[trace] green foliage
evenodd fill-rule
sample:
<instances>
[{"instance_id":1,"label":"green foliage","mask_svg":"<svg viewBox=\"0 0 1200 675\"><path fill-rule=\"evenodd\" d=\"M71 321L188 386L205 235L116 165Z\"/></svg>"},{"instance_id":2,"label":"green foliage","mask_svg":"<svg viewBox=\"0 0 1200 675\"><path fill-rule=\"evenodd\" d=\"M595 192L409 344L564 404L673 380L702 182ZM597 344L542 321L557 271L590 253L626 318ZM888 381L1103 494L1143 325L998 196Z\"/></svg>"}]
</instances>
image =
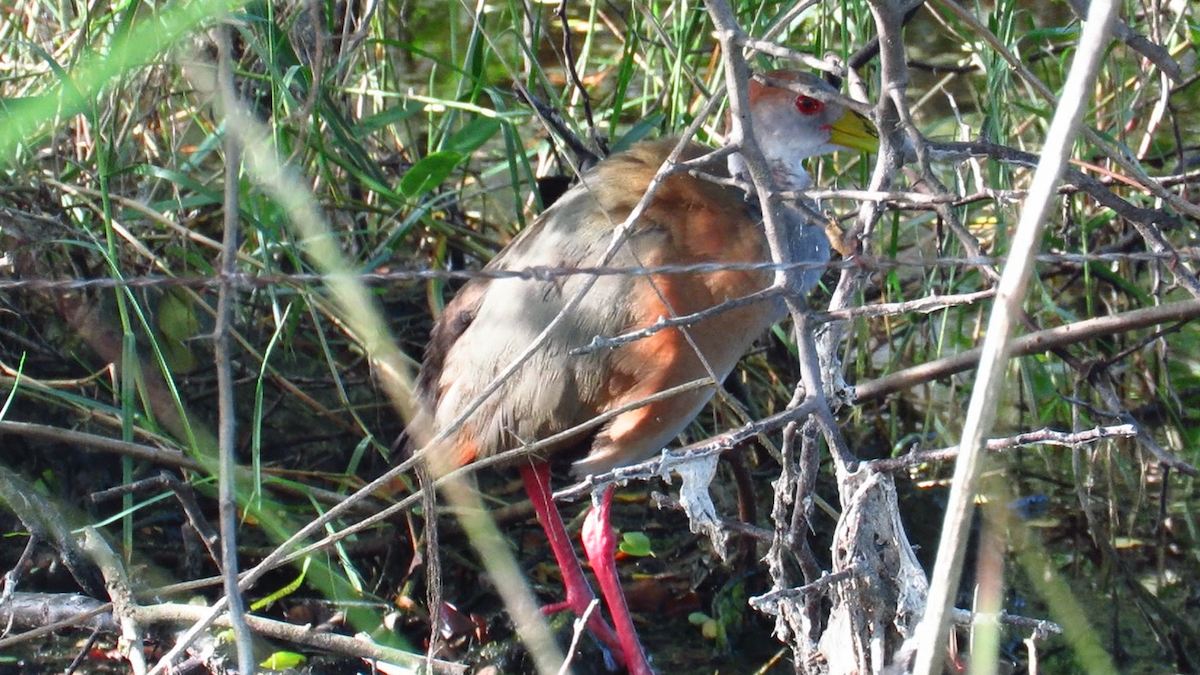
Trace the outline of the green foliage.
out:
<instances>
[{"instance_id":1,"label":"green foliage","mask_svg":"<svg viewBox=\"0 0 1200 675\"><path fill-rule=\"evenodd\" d=\"M271 654L269 657L259 664L259 667L269 670L280 671L299 667L305 663L308 658L303 655L298 653L285 651L278 651Z\"/></svg>"},{"instance_id":2,"label":"green foliage","mask_svg":"<svg viewBox=\"0 0 1200 675\"><path fill-rule=\"evenodd\" d=\"M401 179L399 187L400 193L411 199L422 197L443 183L463 159L463 156L455 152L435 152L424 157L410 168Z\"/></svg>"},{"instance_id":3,"label":"green foliage","mask_svg":"<svg viewBox=\"0 0 1200 675\"><path fill-rule=\"evenodd\" d=\"M621 541L618 547L619 551L627 556L640 557L654 556L653 550L650 538L644 532L623 532Z\"/></svg>"},{"instance_id":4,"label":"green foliage","mask_svg":"<svg viewBox=\"0 0 1200 675\"><path fill-rule=\"evenodd\" d=\"M398 415L376 387L360 333L348 324L327 285L288 275L321 273L288 205L246 169L225 167L229 123L213 105L211 30L223 15L234 28L233 69L238 96L262 125L298 194L311 194L329 229L325 238L354 271L477 269L541 211L535 179L572 173L579 160L513 91L520 83L594 152L622 150L642 139L681 132L725 77L703 4L692 0L569 4L566 28L546 3L383 2L370 14L349 6L213 1L96 4L17 0L0 27L0 259L4 277L110 282L80 291L5 290L0 357L7 394L1 418L109 436L208 463L218 428L210 334L217 298L212 281L219 262L225 171L237 171L238 274L275 280L237 287L235 368L244 540L263 547L282 540L368 478L383 472L401 428ZM1045 594L1076 593L1086 606L1102 606L1123 583L1153 586L1160 603L1135 593L1119 627L1107 612L1080 612L1142 663L1164 660L1150 636L1175 633L1196 590L1200 520L1194 480L1163 470L1130 440L1079 448L1039 447L1006 453L998 463L1013 498L1046 493L1055 504L1043 519L1047 553L1036 573L1058 575ZM928 2L906 30L909 90L916 128L933 141L984 139L1037 152L1053 111L1001 53L1006 49L1056 92L1065 77L1080 26L1062 3L1002 1L968 6L979 26ZM1112 422L1089 378L1103 378L1151 436L1185 461L1200 462L1200 333L1192 323L1119 332L1066 348L1085 370L1070 368L1059 353L1024 357L1009 371L1018 385L1001 405L1005 434L1048 427L1070 431ZM933 162L932 174L963 199L949 208L968 232L952 232L939 212L895 208L866 236L868 291L851 304L895 303L989 288L991 281L978 262L933 266L930 260L1005 253L1030 174L1025 166L994 161ZM1200 85L1168 83L1126 42L1113 42L1084 124L1156 176L1183 172L1200 142ZM1184 299L1170 264L1118 257L1073 264L1045 262L1027 304L1032 331ZM989 305L985 303L851 320L841 352L848 381L860 384L977 346ZM864 456L956 444L971 377L955 374L838 412L852 449ZM877 34L866 2L820 2L796 14L800 1L734 2L745 31L812 54L850 56ZM285 588L357 603L352 624L375 631L397 572L359 554L350 540ZM1147 246L1130 222L1079 193L1066 194L1041 247L1051 253L1133 253ZM419 356L431 322L458 283L407 279L372 286L370 300L386 308L395 340L408 355ZM77 474L30 440L32 452L12 454L49 494L65 499L146 476L158 466L143 460L92 459L100 469ZM748 409L767 415L785 407L796 379L794 342L783 324L735 377ZM1157 40L1194 74L1200 31L1195 8L1128 3L1125 20L1136 33ZM97 512L94 522L117 530L130 560L150 550L134 524L175 506L164 491ZM743 617L745 587L714 591L713 614L696 618L723 652L737 632L763 629ZM1134 207L1164 208L1090 144L1081 143L1076 156ZM862 187L871 173L863 159L845 152L810 167L821 187ZM1176 248L1194 247L1192 222L1162 220L1163 237ZM626 531L620 550L655 565L649 536ZM716 433L736 424L726 401L694 433ZM723 133L724 108L703 124L698 139L716 144ZM208 468L182 473L207 501L213 496ZM913 471L914 485L945 479L947 468L930 464ZM859 71L873 100L878 96L878 58ZM188 284L129 288L122 283L148 277L186 280ZM860 206L840 197L821 206L839 219ZM380 526L367 534L397 537L408 556L418 545L402 535ZM831 272L810 305L823 306L838 277ZM897 187L916 191L928 185L906 169ZM754 456L758 475L779 470L766 452ZM1014 593L1039 590L1032 573L1013 582ZM1075 625L1076 643L1095 656L1087 631ZM819 497L836 500L832 476L824 475ZM764 70L784 63L755 53L753 65ZM813 530L819 548L833 523L822 520ZM573 75L562 49L564 30L575 55ZM1100 542L1121 543L1106 565ZM357 513L336 519L331 530L357 522Z\"/></svg>"}]
</instances>

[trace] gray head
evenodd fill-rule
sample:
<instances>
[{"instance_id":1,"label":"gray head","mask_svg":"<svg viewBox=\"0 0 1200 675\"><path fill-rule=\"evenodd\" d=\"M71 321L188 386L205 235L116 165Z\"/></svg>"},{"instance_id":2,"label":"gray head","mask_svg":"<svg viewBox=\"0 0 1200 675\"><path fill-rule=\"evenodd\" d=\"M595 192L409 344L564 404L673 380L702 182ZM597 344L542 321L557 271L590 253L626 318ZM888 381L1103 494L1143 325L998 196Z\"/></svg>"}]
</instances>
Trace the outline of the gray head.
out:
<instances>
[{"instance_id":1,"label":"gray head","mask_svg":"<svg viewBox=\"0 0 1200 675\"><path fill-rule=\"evenodd\" d=\"M778 69L763 75L771 84L752 79L749 84L749 96L751 119L755 136L778 186L784 189L804 189L812 183L803 167L803 160L815 156L828 154L840 149L876 150L878 146L877 134L869 121L840 104L783 88L790 84L798 84L834 97L838 93L833 87L812 74ZM732 172L740 174L743 166L739 158L730 162Z\"/></svg>"}]
</instances>

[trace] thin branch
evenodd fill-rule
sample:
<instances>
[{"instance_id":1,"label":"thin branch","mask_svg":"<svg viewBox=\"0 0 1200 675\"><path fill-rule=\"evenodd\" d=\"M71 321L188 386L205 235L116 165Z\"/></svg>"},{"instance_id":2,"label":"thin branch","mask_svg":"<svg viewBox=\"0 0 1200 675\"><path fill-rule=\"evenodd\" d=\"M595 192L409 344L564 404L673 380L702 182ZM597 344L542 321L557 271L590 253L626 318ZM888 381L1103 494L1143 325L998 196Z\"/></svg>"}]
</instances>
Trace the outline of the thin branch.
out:
<instances>
[{"instance_id":1,"label":"thin branch","mask_svg":"<svg viewBox=\"0 0 1200 675\"><path fill-rule=\"evenodd\" d=\"M994 288L970 293L943 295L934 294L926 297L904 302L874 304L815 313L811 317L812 323L826 323L837 321L898 315L912 313L921 313L926 314L957 306L969 305L995 297Z\"/></svg>"},{"instance_id":2,"label":"thin branch","mask_svg":"<svg viewBox=\"0 0 1200 675\"><path fill-rule=\"evenodd\" d=\"M427 662L422 656L376 644L368 640L333 633L312 631L309 626L302 626L247 614L246 620L249 628L257 634L273 639L286 641L351 657L400 665L416 670ZM135 615L141 623L170 623L201 622L207 619L208 608L174 603L138 606ZM446 675L464 675L467 671L466 666L439 660L433 660L433 672ZM228 627L230 622L227 614L221 614L211 622L217 626Z\"/></svg>"},{"instance_id":3,"label":"thin branch","mask_svg":"<svg viewBox=\"0 0 1200 675\"><path fill-rule=\"evenodd\" d=\"M1005 368L1011 354L1010 336L1013 322L1021 310L1040 235L1058 183L1064 171L1073 142L1081 127L1084 110L1116 12L1116 3L1111 0L1092 0L1089 15L1061 97L1048 131L1046 143L1012 242L1009 261L1005 266L987 329L976 382L964 425L960 449L922 625L917 634L915 675L931 675L942 670L949 615L961 573L978 478L982 468L982 448L996 417Z\"/></svg>"},{"instance_id":4,"label":"thin branch","mask_svg":"<svg viewBox=\"0 0 1200 675\"><path fill-rule=\"evenodd\" d=\"M356 274L358 282L374 285L408 281L490 279L516 279L546 281L576 276L641 276L705 274L726 271L771 272L812 270L817 263L779 263L758 262L699 263L626 267L549 267L537 266L503 269L450 270L444 269L402 270ZM236 289L254 289L285 285L319 285L329 283L330 277L321 273L253 274L236 273L224 277L218 273L212 276L196 277L131 276L115 279L109 277L0 279L0 291L43 291L69 293L92 289L131 288L218 288L224 283ZM1180 249L1168 248L1157 251L1098 251L1086 253L1044 253L1035 256L1039 264L1082 265L1090 263L1175 263L1200 261L1200 249L1185 247ZM978 254L962 257L912 258L876 258L869 261L871 267L882 270L948 268L1000 264L1007 256ZM1181 221L1160 210L1138 208L1116 197L1117 204L1103 203L1129 220L1176 225ZM787 191L779 195L813 195L823 198L844 197L888 204L879 196L893 193L842 191ZM963 200L948 194L945 198L933 197L920 204L905 204L902 209L921 209L963 205ZM826 269L859 270L864 264L851 259L824 263ZM977 193L965 198L966 203L991 198L1005 199L1004 195ZM1082 191L1067 185L1059 190L1066 194ZM1191 282L1182 281L1191 293ZM73 381L61 386L74 386Z\"/></svg>"},{"instance_id":5,"label":"thin branch","mask_svg":"<svg viewBox=\"0 0 1200 675\"><path fill-rule=\"evenodd\" d=\"M749 295L725 301L704 310L685 315L670 317L661 317L654 323L642 329L607 338L597 335L586 346L575 348L568 353L572 356L579 356L616 348L647 337L666 329L689 326L708 318L737 308L770 300L783 295L784 289L773 286Z\"/></svg>"},{"instance_id":6,"label":"thin branch","mask_svg":"<svg viewBox=\"0 0 1200 675\"><path fill-rule=\"evenodd\" d=\"M761 39L743 33L735 37L735 43L752 51L793 61L813 69L841 77L844 73L843 70L821 59L815 57L808 53L787 47L771 41L769 36Z\"/></svg>"},{"instance_id":7,"label":"thin branch","mask_svg":"<svg viewBox=\"0 0 1200 675\"><path fill-rule=\"evenodd\" d=\"M1114 149L1097 133L1085 125L1080 131L1091 144L1101 151L1112 161L1127 171L1132 179L1155 196L1164 200L1177 210L1194 218L1200 218L1200 206L1190 203L1180 196L1168 190L1146 174L1141 167L1118 150ZM970 12L953 0L937 0L940 4L969 26L992 47L1027 84L1047 103L1056 107L1060 105L1051 90L984 25ZM1048 142L1054 138L1048 135Z\"/></svg>"},{"instance_id":8,"label":"thin branch","mask_svg":"<svg viewBox=\"0 0 1200 675\"><path fill-rule=\"evenodd\" d=\"M1009 353L1014 357L1041 353L1089 340L1168 323L1188 321L1200 318L1200 300L1192 299L1084 320L1018 337L1011 341ZM977 348L910 368L855 386L855 401L862 402L877 399L889 394L971 369L979 362L982 348Z\"/></svg>"},{"instance_id":9,"label":"thin branch","mask_svg":"<svg viewBox=\"0 0 1200 675\"><path fill-rule=\"evenodd\" d=\"M675 450L665 450L658 457L638 464L623 466L602 474L586 476L581 482L554 493L554 499L569 501L589 496L599 487L612 483L622 483L633 480L646 480L659 476L664 476L676 465L722 453L753 437L781 427L793 421L814 413L815 403L809 400L757 421L746 424L738 428Z\"/></svg>"},{"instance_id":10,"label":"thin branch","mask_svg":"<svg viewBox=\"0 0 1200 675\"><path fill-rule=\"evenodd\" d=\"M0 610L2 610L17 591L19 581L25 570L29 565L35 550L41 542L41 538L33 532L29 532L26 544L16 563L3 575L3 585L0 589ZM0 625L4 625L4 621L0 621Z\"/></svg>"},{"instance_id":11,"label":"thin branch","mask_svg":"<svg viewBox=\"0 0 1200 675\"><path fill-rule=\"evenodd\" d=\"M573 623L573 627L572 638L568 647L567 656L564 660L557 674L558 675L570 675L571 672L570 667L574 657L577 652L580 640L587 631L587 624L591 617L599 607L599 598L592 598L582 615L578 616Z\"/></svg>"},{"instance_id":12,"label":"thin branch","mask_svg":"<svg viewBox=\"0 0 1200 675\"><path fill-rule=\"evenodd\" d=\"M99 568L104 578L106 590L113 604L113 613L121 631L123 645L122 649L134 675L144 675L147 671L139 622L136 615L136 606L125 570L119 559L99 533L90 526L84 529L81 545L85 553Z\"/></svg>"},{"instance_id":13,"label":"thin branch","mask_svg":"<svg viewBox=\"0 0 1200 675\"><path fill-rule=\"evenodd\" d=\"M204 471L204 465L173 449L161 449L146 445L119 440L94 434L27 422L0 420L0 434L12 434L57 443L72 445L88 451L99 450L133 458L145 462L196 471Z\"/></svg>"},{"instance_id":14,"label":"thin branch","mask_svg":"<svg viewBox=\"0 0 1200 675\"><path fill-rule=\"evenodd\" d=\"M990 452L999 452L1032 445L1052 445L1072 448L1110 438L1129 437L1138 435L1137 424L1121 424L1074 432L1064 432L1045 428L1005 438L994 438L986 440L986 450ZM922 464L952 460L958 456L959 446L954 446L933 450L918 450L896 457L867 461L872 469L885 472L896 471Z\"/></svg>"},{"instance_id":15,"label":"thin branch","mask_svg":"<svg viewBox=\"0 0 1200 675\"><path fill-rule=\"evenodd\" d=\"M856 564L851 566L834 573L825 573L818 578L800 587L774 590L759 596L750 598L749 605L756 610L770 614L777 614L780 601L800 598L814 594L824 594L830 586L850 580L858 573Z\"/></svg>"},{"instance_id":16,"label":"thin branch","mask_svg":"<svg viewBox=\"0 0 1200 675\"><path fill-rule=\"evenodd\" d=\"M1141 54L1157 66L1167 76L1176 83L1181 82L1184 78L1181 66L1171 55L1167 49L1134 31L1126 22L1118 17L1113 26L1113 35L1134 50ZM1087 3L1083 0L1067 0L1076 15L1082 20L1087 13Z\"/></svg>"},{"instance_id":17,"label":"thin branch","mask_svg":"<svg viewBox=\"0 0 1200 675\"><path fill-rule=\"evenodd\" d=\"M117 633L121 629L112 615L113 606L112 602L102 602L86 595L61 593L29 593L17 592L10 600L0 607L0 624L8 629L14 626L35 625L30 630L17 634L0 637L0 650L6 650L23 643L51 636L65 629L81 627ZM30 621L24 621L22 617L27 617Z\"/></svg>"},{"instance_id":18,"label":"thin branch","mask_svg":"<svg viewBox=\"0 0 1200 675\"><path fill-rule=\"evenodd\" d=\"M583 103L585 118L588 128L589 138L597 145L601 155L607 155L607 144L598 131L595 122L590 97L577 71L576 60L567 11L567 0L560 0L556 13L561 21L562 35L562 46L566 68L573 87Z\"/></svg>"},{"instance_id":19,"label":"thin branch","mask_svg":"<svg viewBox=\"0 0 1200 675\"><path fill-rule=\"evenodd\" d=\"M180 481L165 471L156 476L92 493L87 501L96 504L128 494L142 493L151 490L169 490L173 493L183 509L188 523L200 538L217 568L224 569L220 545L220 537L208 521L195 498L194 492L189 484Z\"/></svg>"},{"instance_id":20,"label":"thin branch","mask_svg":"<svg viewBox=\"0 0 1200 675\"><path fill-rule=\"evenodd\" d=\"M771 542L773 535L772 531L738 519L722 517L718 519L721 526L731 532L751 537L756 540L764 542ZM651 493L650 498L651 502L656 509L684 512L684 507L680 501L668 495L656 491Z\"/></svg>"},{"instance_id":21,"label":"thin branch","mask_svg":"<svg viewBox=\"0 0 1200 675\"><path fill-rule=\"evenodd\" d=\"M739 151L755 188L756 195L763 208L763 224L773 263L788 262L787 245L783 238L785 215L768 166L756 139L749 110L749 80L752 74L738 45L745 36L726 0L705 0L722 49L733 134L740 142ZM837 461L843 464L852 460L844 451L846 446L826 401L819 363L805 317L807 309L803 299L785 295L785 302L794 322L801 359L801 376L808 399L814 401L813 412L817 414ZM798 273L794 270L776 270L774 286L785 288L798 288Z\"/></svg>"},{"instance_id":22,"label":"thin branch","mask_svg":"<svg viewBox=\"0 0 1200 675\"><path fill-rule=\"evenodd\" d=\"M252 634L245 622L246 603L238 586L237 534L239 519L236 479L238 472L236 457L236 422L230 333L235 290L225 283L220 285L213 338L218 389L218 502L222 549L221 566L235 641L239 672L245 675L253 675L256 667ZM241 154L241 140L236 134L226 133L224 140L224 186L223 239L221 259L221 277L226 280L235 272L237 260ZM223 21L214 28L218 52L216 101L219 109L229 109L236 105L236 93L234 88L229 23Z\"/></svg>"},{"instance_id":23,"label":"thin branch","mask_svg":"<svg viewBox=\"0 0 1200 675\"><path fill-rule=\"evenodd\" d=\"M513 89L519 99L532 108L534 112L545 128L554 134L571 149L574 154L578 166L573 162L572 167L577 173L582 170L597 163L600 159L569 127L562 118L560 112L532 95L526 86L517 80L513 85Z\"/></svg>"}]
</instances>

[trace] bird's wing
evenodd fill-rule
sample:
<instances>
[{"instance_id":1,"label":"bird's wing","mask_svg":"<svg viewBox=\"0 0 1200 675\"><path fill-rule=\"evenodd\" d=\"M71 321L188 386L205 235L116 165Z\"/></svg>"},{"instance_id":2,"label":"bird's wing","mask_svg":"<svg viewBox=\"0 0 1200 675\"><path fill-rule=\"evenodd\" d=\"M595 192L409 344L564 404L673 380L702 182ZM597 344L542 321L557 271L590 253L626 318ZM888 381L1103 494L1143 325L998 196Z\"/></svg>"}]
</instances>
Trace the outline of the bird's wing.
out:
<instances>
[{"instance_id":1,"label":"bird's wing","mask_svg":"<svg viewBox=\"0 0 1200 675\"><path fill-rule=\"evenodd\" d=\"M704 321L687 332L670 328L616 349L571 354L597 337L611 337L651 325L661 317L688 314L758 290L769 283L769 274L724 271L683 275L644 275L560 276L549 280L501 279L471 281L447 307L432 336L421 379L435 432L444 429L551 324L577 293L591 281L591 287L574 308L551 329L541 347L459 429L451 430L442 453L451 466L547 437L666 388L707 376L710 370L721 380L776 314L773 307L747 307ZM634 209L672 144L665 142L637 145L635 151L612 157L588 174L491 262L489 268L514 270L529 267L574 268L597 266L610 244L614 230ZM753 262L764 259L765 251L761 230L733 191L682 173L668 179L608 266L631 267L728 261ZM597 469L637 460L657 451L680 431L710 397L712 389L676 396L618 416L597 433L586 468ZM577 444L591 429L560 445Z\"/></svg>"},{"instance_id":2,"label":"bird's wing","mask_svg":"<svg viewBox=\"0 0 1200 675\"><path fill-rule=\"evenodd\" d=\"M588 343L595 336L622 333L632 322L628 304L613 299L627 298L633 281L619 275L599 277L572 313L556 324L539 350L492 395L436 450L451 466L537 440L585 421L595 413L597 393L607 374L607 354L572 356L569 352ZM442 431L553 322L588 279L584 275L534 279L474 279L450 302L433 330L417 386L434 432ZM549 208L489 263L488 269L514 271L533 267L574 269L598 265L612 237L613 226L626 218L632 206L611 191L589 189L596 175L593 171Z\"/></svg>"}]
</instances>

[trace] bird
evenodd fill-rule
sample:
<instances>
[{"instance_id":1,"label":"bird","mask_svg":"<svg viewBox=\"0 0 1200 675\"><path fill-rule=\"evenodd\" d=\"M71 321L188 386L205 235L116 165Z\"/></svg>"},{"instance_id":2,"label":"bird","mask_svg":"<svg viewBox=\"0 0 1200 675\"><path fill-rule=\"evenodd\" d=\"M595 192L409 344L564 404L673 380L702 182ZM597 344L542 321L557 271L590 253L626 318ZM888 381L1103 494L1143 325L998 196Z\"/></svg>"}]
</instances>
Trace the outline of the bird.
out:
<instances>
[{"instance_id":1,"label":"bird","mask_svg":"<svg viewBox=\"0 0 1200 675\"><path fill-rule=\"evenodd\" d=\"M417 413L411 423L432 440L421 451L434 475L560 434L565 436L536 453L514 461L563 575L566 600L543 608L544 613L569 609L581 617L594 596L551 496L550 460L569 456L576 478L649 459L668 445L695 417L756 338L786 313L779 297L708 316L690 325L669 327L609 348L584 349L597 338L609 338L651 327L662 318L686 316L769 288L771 272L744 268L682 273L572 275L530 279L496 274L473 278L458 291L434 324L416 382ZM585 171L578 182L493 257L484 270L498 273L533 268L642 268L675 265L771 262L760 207L732 181L717 182L682 171L667 176L610 258L604 259L617 228L632 213L678 140L671 138L640 142ZM749 83L751 125L778 189L802 189L812 184L802 160L841 149L877 150L877 137L870 121L833 100L837 90L812 74L779 69ZM595 611L587 626L631 675L654 675L626 605L615 565L616 541L609 524L613 489L609 485L583 521L583 548L607 604L611 625ZM828 262L830 245L822 227L801 209L786 209L783 226L792 262ZM549 326L549 332L531 357L459 424L456 418ZM706 168L708 172L745 180L744 163L735 151L726 167ZM635 408L641 399L696 380L709 380L711 386L687 389ZM679 158L684 161L701 157L712 149L689 141ZM819 272L802 274L795 292L804 293L817 283ZM826 94L818 98L789 87L795 83ZM608 413L607 421L587 427L588 422Z\"/></svg>"}]
</instances>

